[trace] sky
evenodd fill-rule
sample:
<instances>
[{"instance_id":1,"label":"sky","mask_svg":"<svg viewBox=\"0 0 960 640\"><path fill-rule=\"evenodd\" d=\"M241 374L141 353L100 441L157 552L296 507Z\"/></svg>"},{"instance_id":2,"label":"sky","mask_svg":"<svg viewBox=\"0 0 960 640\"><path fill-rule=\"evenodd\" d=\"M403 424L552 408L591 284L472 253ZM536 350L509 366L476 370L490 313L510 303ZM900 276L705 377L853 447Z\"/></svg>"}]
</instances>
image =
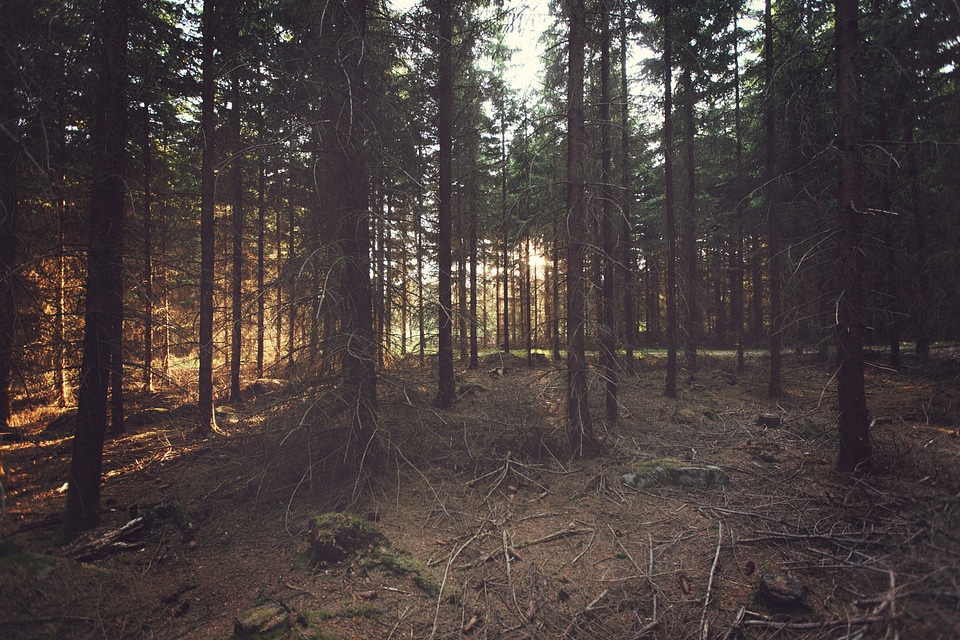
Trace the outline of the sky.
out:
<instances>
[{"instance_id":1,"label":"sky","mask_svg":"<svg viewBox=\"0 0 960 640\"><path fill-rule=\"evenodd\" d=\"M505 76L506 81L520 94L539 88L543 62L541 58L546 51L540 41L541 35L553 21L548 8L548 0L504 0L504 7L517 15L506 35L505 43L510 49L515 51L507 68ZM394 10L404 12L421 3L421 0L389 0Z\"/></svg>"}]
</instances>

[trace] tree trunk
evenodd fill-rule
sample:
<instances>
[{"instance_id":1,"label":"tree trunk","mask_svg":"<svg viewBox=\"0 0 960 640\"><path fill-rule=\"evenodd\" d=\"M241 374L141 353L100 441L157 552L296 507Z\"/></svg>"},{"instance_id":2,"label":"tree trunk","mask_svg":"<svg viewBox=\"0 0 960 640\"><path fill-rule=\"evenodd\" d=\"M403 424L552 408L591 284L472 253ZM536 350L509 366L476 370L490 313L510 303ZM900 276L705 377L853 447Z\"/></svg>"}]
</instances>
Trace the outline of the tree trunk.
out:
<instances>
[{"instance_id":1,"label":"tree trunk","mask_svg":"<svg viewBox=\"0 0 960 640\"><path fill-rule=\"evenodd\" d=\"M153 263L154 259L153 253L152 192L152 164L151 119L149 105L144 105L142 112L142 135L141 142L143 169L143 240L144 262L143 282L144 294L144 332L143 347L144 351L143 388L146 393L153 393L153 347L154 337L153 333L154 299L153 285L154 275Z\"/></svg>"},{"instance_id":2,"label":"tree trunk","mask_svg":"<svg viewBox=\"0 0 960 640\"><path fill-rule=\"evenodd\" d=\"M470 290L469 309L470 333L469 340L470 344L469 369L479 368L478 346L478 302L477 298L478 276L478 220L476 200L472 198L469 209L469 270Z\"/></svg>"},{"instance_id":3,"label":"tree trunk","mask_svg":"<svg viewBox=\"0 0 960 640\"><path fill-rule=\"evenodd\" d=\"M438 229L439 241L438 270L438 290L439 382L437 405L444 409L452 406L455 398L455 383L453 363L451 286L452 282L452 154L453 90L453 21L451 0L439 0L438 6L439 18L439 153Z\"/></svg>"},{"instance_id":4,"label":"tree trunk","mask_svg":"<svg viewBox=\"0 0 960 640\"><path fill-rule=\"evenodd\" d=\"M585 142L584 85L585 48L587 27L584 0L568 0L570 26L568 46L569 74L568 80L567 151L567 303L567 380L568 406L567 417L569 445L574 456L593 456L599 453L600 447L594 435L587 393L584 330L587 302L584 267L584 243L587 233L586 214L584 202L584 150Z\"/></svg>"},{"instance_id":5,"label":"tree trunk","mask_svg":"<svg viewBox=\"0 0 960 640\"><path fill-rule=\"evenodd\" d=\"M667 247L666 282L666 322L667 366L664 396L676 398L677 358L677 320L676 287L677 251L675 197L673 175L672 55L670 0L664 0L664 34L663 64L664 70L664 108L663 143L665 191L665 208Z\"/></svg>"},{"instance_id":6,"label":"tree trunk","mask_svg":"<svg viewBox=\"0 0 960 640\"><path fill-rule=\"evenodd\" d=\"M744 350L744 282L743 235L743 218L745 195L742 188L744 183L743 166L743 151L741 109L739 50L739 38L735 38L734 43L735 132L736 138L736 150L735 155L737 187L735 193L736 203L734 215L733 251L731 253L732 266L731 271L731 323L735 335L737 350L737 373L742 375L745 371ZM734 11L734 32L738 33L738 22Z\"/></svg>"},{"instance_id":7,"label":"tree trunk","mask_svg":"<svg viewBox=\"0 0 960 640\"><path fill-rule=\"evenodd\" d=\"M213 364L214 346L213 339L215 232L215 148L216 118L214 109L215 91L215 21L213 0L204 0L202 20L202 74L201 97L201 126L203 142L201 176L201 226L200 230L201 254L199 334L199 366L198 399L199 412L198 435L205 436L216 430L213 391Z\"/></svg>"},{"instance_id":8,"label":"tree trunk","mask_svg":"<svg viewBox=\"0 0 960 640\"><path fill-rule=\"evenodd\" d=\"M626 6L620 12L620 27L621 55L620 59L621 109L621 203L622 215L620 240L621 252L621 266L623 318L623 337L627 363L627 371L631 374L635 373L634 349L637 344L637 325L635 314L633 284L633 233L631 215L631 206L633 195L631 185L629 110L629 88L627 72L628 43L626 21Z\"/></svg>"},{"instance_id":9,"label":"tree trunk","mask_svg":"<svg viewBox=\"0 0 960 640\"><path fill-rule=\"evenodd\" d=\"M231 334L230 387L229 402L234 403L239 402L241 390L243 259L243 244L245 220L244 202L242 137L241 94L239 72L239 66L231 72L231 83L232 103L230 115L230 124L233 157L231 166L232 206L231 229L232 234L231 285Z\"/></svg>"},{"instance_id":10,"label":"tree trunk","mask_svg":"<svg viewBox=\"0 0 960 640\"><path fill-rule=\"evenodd\" d=\"M697 202L696 196L695 137L694 104L696 99L691 68L692 62L688 59L681 77L682 91L682 117L684 133L682 151L684 203L682 209L681 240L683 255L683 280L682 295L684 303L684 327L686 366L692 380L698 370L697 355L700 319L700 310L699 299L701 292L697 263L696 228Z\"/></svg>"},{"instance_id":11,"label":"tree trunk","mask_svg":"<svg viewBox=\"0 0 960 640\"><path fill-rule=\"evenodd\" d=\"M17 125L20 115L17 107L18 63L13 54L5 51L0 62L0 129L4 132L0 139L0 239L0 298L0 429L8 430L12 413L10 391L14 339L17 322L17 308L15 290L19 243L17 228L19 213L18 189L21 152ZM0 8L0 18L5 42L15 43L15 22ZM58 318L62 320L62 304L58 304ZM62 247L59 260L62 264Z\"/></svg>"},{"instance_id":12,"label":"tree trunk","mask_svg":"<svg viewBox=\"0 0 960 640\"><path fill-rule=\"evenodd\" d=\"M838 269L840 297L837 303L837 319L839 370L837 375L840 445L837 467L843 471L866 471L872 464L868 413L865 395L863 356L862 245L861 183L860 114L860 53L858 7L857 0L835 0L835 41L836 53L838 134L836 140L838 160L837 206L840 231Z\"/></svg>"},{"instance_id":13,"label":"tree trunk","mask_svg":"<svg viewBox=\"0 0 960 640\"><path fill-rule=\"evenodd\" d=\"M339 221L339 233L344 251L343 292L347 307L343 325L348 341L343 357L343 394L353 417L347 449L346 459L359 469L366 465L376 469L382 460L382 450L377 439L377 397L375 364L376 346L372 317L372 289L370 279L370 225L368 177L363 148L365 141L365 106L361 97L365 94L364 46L366 34L366 0L347 0L346 5L345 36L340 48L338 64L345 76L339 88L342 121L337 128L340 133L337 151L344 171L334 213Z\"/></svg>"},{"instance_id":14,"label":"tree trunk","mask_svg":"<svg viewBox=\"0 0 960 640\"><path fill-rule=\"evenodd\" d=\"M605 381L605 418L611 423L616 421L618 416L617 394L618 390L618 374L616 364L616 333L614 320L615 300L615 252L616 241L613 214L612 159L612 133L610 83L610 20L608 0L601 0L601 10L600 19L601 39L600 79L601 85L600 114L601 154L601 196L602 216L601 220L602 252L602 299L601 322L599 328L601 364Z\"/></svg>"},{"instance_id":15,"label":"tree trunk","mask_svg":"<svg viewBox=\"0 0 960 640\"><path fill-rule=\"evenodd\" d=\"M262 149L263 141L262 127L263 123L262 105L261 104L258 134L258 143L261 147L258 162L257 207L257 266L256 270L257 312L256 379L263 378L264 368L265 334L265 312L266 292L264 287L265 279L265 246L266 240L265 217L266 213L265 198L265 160Z\"/></svg>"},{"instance_id":16,"label":"tree trunk","mask_svg":"<svg viewBox=\"0 0 960 640\"><path fill-rule=\"evenodd\" d=\"M779 227L777 211L779 204L777 196L778 190L774 185L776 177L776 134L774 81L773 34L771 0L765 0L765 39L764 52L766 77L765 134L765 172L767 211L767 235L770 300L770 318L769 341L770 365L768 385L768 395L773 398L779 397L782 392L781 381L781 361L782 317Z\"/></svg>"},{"instance_id":17,"label":"tree trunk","mask_svg":"<svg viewBox=\"0 0 960 640\"><path fill-rule=\"evenodd\" d=\"M126 88L127 84L126 59L128 4L127 0L105 0L98 23L102 44L97 102L94 123L95 168L91 197L90 229L83 352L76 424L64 525L57 537L64 541L76 531L92 528L99 524L102 455L107 419L107 398L110 381L110 358L115 349L115 330L121 319L115 316L122 308L122 233L125 199Z\"/></svg>"}]
</instances>

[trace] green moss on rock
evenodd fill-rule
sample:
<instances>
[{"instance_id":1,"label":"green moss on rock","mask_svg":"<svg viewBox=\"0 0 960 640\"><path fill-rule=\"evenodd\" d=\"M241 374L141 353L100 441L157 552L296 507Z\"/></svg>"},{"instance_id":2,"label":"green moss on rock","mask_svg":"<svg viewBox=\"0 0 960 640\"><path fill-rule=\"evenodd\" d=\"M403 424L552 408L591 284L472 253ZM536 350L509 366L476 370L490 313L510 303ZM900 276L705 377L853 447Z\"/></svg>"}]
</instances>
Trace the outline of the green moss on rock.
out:
<instances>
[{"instance_id":1,"label":"green moss on rock","mask_svg":"<svg viewBox=\"0 0 960 640\"><path fill-rule=\"evenodd\" d=\"M638 464L634 469L622 475L623 483L636 488L645 488L658 485L671 485L695 489L708 489L719 487L729 486L731 482L728 474L719 467L711 465L702 467L688 465L676 460L666 459L655 459Z\"/></svg>"}]
</instances>

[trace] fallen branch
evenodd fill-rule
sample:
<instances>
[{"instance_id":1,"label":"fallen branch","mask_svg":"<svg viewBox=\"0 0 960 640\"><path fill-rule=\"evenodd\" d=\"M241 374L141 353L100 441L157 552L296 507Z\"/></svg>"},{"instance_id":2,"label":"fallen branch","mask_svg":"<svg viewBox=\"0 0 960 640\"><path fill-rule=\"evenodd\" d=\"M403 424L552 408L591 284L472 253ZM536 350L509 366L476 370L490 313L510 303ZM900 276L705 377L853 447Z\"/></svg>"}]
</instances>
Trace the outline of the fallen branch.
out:
<instances>
[{"instance_id":1,"label":"fallen branch","mask_svg":"<svg viewBox=\"0 0 960 640\"><path fill-rule=\"evenodd\" d=\"M700 637L701 640L707 640L708 636L709 627L706 616L712 593L712 585L719 558L723 534L723 524L721 520L718 524L718 541L715 554L709 576L706 593L704 599L700 626L701 630Z\"/></svg>"}]
</instances>

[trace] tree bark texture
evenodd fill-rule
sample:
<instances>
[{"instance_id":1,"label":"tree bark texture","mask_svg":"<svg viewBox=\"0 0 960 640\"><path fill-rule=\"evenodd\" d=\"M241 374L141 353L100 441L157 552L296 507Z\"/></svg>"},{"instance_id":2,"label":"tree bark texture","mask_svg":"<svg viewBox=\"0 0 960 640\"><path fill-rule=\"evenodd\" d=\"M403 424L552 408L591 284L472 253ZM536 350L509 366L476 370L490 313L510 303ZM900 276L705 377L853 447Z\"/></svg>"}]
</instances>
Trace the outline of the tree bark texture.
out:
<instances>
[{"instance_id":1,"label":"tree bark texture","mask_svg":"<svg viewBox=\"0 0 960 640\"><path fill-rule=\"evenodd\" d=\"M839 367L837 376L839 416L838 423L840 442L837 467L844 471L868 470L871 465L871 444L864 382L863 341L864 326L862 292L863 264L862 244L861 183L860 114L861 106L858 0L835 0L835 47L836 53L838 134L836 140L838 160L837 211L840 232L838 261L840 293L836 307Z\"/></svg>"},{"instance_id":2,"label":"tree bark texture","mask_svg":"<svg viewBox=\"0 0 960 640\"><path fill-rule=\"evenodd\" d=\"M599 452L599 444L594 436L587 393L585 346L584 334L585 330L587 299L584 266L584 241L587 235L584 199L584 155L585 137L584 92L584 49L586 38L586 12L583 0L568 0L567 8L570 24L568 57L569 63L568 77L567 190L567 348L568 438L572 454L576 456L593 456Z\"/></svg>"},{"instance_id":3,"label":"tree bark texture","mask_svg":"<svg viewBox=\"0 0 960 640\"><path fill-rule=\"evenodd\" d=\"M438 324L439 352L439 384L437 403L441 408L449 408L455 400L455 383L453 363L451 286L452 282L452 195L453 91L453 31L452 0L440 0L438 4L439 18L439 187L438 218L439 251L438 260L439 313Z\"/></svg>"},{"instance_id":4,"label":"tree bark texture","mask_svg":"<svg viewBox=\"0 0 960 640\"><path fill-rule=\"evenodd\" d=\"M663 142L665 193L665 216L667 243L666 284L666 329L667 363L664 395L668 397L676 397L677 359L677 332L678 326L676 296L677 242L675 192L673 177L674 168L673 155L673 101L672 54L670 0L664 0L663 25L664 108Z\"/></svg>"},{"instance_id":5,"label":"tree bark texture","mask_svg":"<svg viewBox=\"0 0 960 640\"><path fill-rule=\"evenodd\" d=\"M203 0L202 31L201 133L203 141L201 175L201 219L200 232L201 252L199 338L199 364L198 397L199 416L198 433L204 437L216 429L213 392L213 364L214 346L213 342L215 234L215 150L216 118L214 109L215 91L215 63L214 59L216 22L214 11L215 0Z\"/></svg>"},{"instance_id":6,"label":"tree bark texture","mask_svg":"<svg viewBox=\"0 0 960 640\"><path fill-rule=\"evenodd\" d=\"M126 87L127 83L126 56L128 9L128 0L105 0L99 17L98 30L101 35L100 71L93 131L95 166L91 197L90 225L84 338L77 415L63 532L67 536L74 531L92 528L99 524L102 454L107 421L107 400L110 383L110 360L122 308L122 267L125 194Z\"/></svg>"}]
</instances>

